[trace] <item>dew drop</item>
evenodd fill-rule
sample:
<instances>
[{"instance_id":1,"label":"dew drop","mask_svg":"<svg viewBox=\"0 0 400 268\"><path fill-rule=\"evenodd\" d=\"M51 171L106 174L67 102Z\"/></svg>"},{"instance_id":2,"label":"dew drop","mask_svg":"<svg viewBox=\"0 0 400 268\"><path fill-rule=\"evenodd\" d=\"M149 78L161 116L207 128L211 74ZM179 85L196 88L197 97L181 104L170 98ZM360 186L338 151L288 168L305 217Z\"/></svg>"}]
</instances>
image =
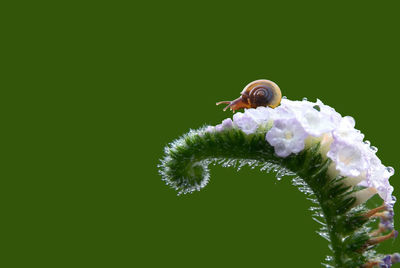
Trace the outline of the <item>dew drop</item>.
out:
<instances>
[{"instance_id":1,"label":"dew drop","mask_svg":"<svg viewBox=\"0 0 400 268\"><path fill-rule=\"evenodd\" d=\"M319 206L319 203L317 199L313 198L306 197L308 198L305 198L315 204L318 204Z\"/></svg>"},{"instance_id":2,"label":"dew drop","mask_svg":"<svg viewBox=\"0 0 400 268\"><path fill-rule=\"evenodd\" d=\"M332 261L333 259L333 257L331 256L326 256L325 260L328 261Z\"/></svg>"},{"instance_id":3,"label":"dew drop","mask_svg":"<svg viewBox=\"0 0 400 268\"><path fill-rule=\"evenodd\" d=\"M304 98L301 100L306 101L309 99L307 97L302 97Z\"/></svg>"},{"instance_id":4,"label":"dew drop","mask_svg":"<svg viewBox=\"0 0 400 268\"><path fill-rule=\"evenodd\" d=\"M318 111L320 111L321 110L319 105L314 105L313 108Z\"/></svg>"},{"instance_id":5,"label":"dew drop","mask_svg":"<svg viewBox=\"0 0 400 268\"><path fill-rule=\"evenodd\" d=\"M316 211L311 215L314 216L323 218L324 216L324 214L320 211Z\"/></svg>"},{"instance_id":6,"label":"dew drop","mask_svg":"<svg viewBox=\"0 0 400 268\"><path fill-rule=\"evenodd\" d=\"M393 167L389 166L387 167L386 168L386 169L392 177L393 174L394 176L395 171Z\"/></svg>"}]
</instances>

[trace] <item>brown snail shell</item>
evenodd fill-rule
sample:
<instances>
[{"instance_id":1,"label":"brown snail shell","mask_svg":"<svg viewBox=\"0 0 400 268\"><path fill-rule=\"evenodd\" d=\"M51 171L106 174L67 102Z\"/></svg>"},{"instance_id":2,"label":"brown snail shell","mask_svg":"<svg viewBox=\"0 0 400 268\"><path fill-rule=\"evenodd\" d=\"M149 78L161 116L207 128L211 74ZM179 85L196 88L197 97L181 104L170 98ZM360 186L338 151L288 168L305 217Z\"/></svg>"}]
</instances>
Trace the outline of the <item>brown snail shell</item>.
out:
<instances>
[{"instance_id":1,"label":"brown snail shell","mask_svg":"<svg viewBox=\"0 0 400 268\"><path fill-rule=\"evenodd\" d=\"M273 82L269 80L257 80L248 84L243 90L240 97L232 101L226 101L218 102L217 105L224 103L229 105L224 108L224 111L229 108L234 111L243 108L255 108L259 106L268 106L272 108L277 107L280 103L282 95L279 87Z\"/></svg>"}]
</instances>

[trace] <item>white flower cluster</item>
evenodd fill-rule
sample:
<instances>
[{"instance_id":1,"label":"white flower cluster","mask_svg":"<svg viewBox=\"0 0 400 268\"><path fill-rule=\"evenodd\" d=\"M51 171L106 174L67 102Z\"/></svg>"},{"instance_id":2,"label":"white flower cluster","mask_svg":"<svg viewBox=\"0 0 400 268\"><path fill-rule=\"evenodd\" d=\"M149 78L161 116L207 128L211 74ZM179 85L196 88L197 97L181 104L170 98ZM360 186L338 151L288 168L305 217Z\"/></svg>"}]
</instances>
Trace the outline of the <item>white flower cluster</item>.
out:
<instances>
[{"instance_id":1,"label":"white flower cluster","mask_svg":"<svg viewBox=\"0 0 400 268\"><path fill-rule=\"evenodd\" d=\"M233 119L227 118L220 124L214 127L208 127L206 131L221 131L232 128L238 128L247 134L252 134L259 130L264 131L269 128L266 135L266 141L274 147L276 154L280 157L286 157L293 153L300 153L311 141L319 141L321 145L321 154L333 161L333 175L341 175L349 178L352 182L372 189L380 195L387 204L392 203L392 193L393 189L388 180L394 173L393 168L384 166L376 155L377 148L370 146L369 142L364 142L364 136L359 130L355 129L355 120L349 116L343 117L332 108L323 104L319 99L314 103L306 100L300 101L293 101L282 98L281 105L274 109L267 107L258 107L254 109L248 109L241 113L234 114Z\"/></svg>"}]
</instances>

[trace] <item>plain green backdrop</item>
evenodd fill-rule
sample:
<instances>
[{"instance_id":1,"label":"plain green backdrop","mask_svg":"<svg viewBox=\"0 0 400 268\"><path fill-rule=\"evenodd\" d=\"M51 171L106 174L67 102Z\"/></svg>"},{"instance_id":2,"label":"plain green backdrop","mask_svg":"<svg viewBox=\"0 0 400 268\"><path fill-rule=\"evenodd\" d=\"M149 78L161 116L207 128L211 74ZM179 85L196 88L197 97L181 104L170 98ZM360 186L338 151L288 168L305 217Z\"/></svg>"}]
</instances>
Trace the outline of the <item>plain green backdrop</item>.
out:
<instances>
[{"instance_id":1,"label":"plain green backdrop","mask_svg":"<svg viewBox=\"0 0 400 268\"><path fill-rule=\"evenodd\" d=\"M157 168L164 146L190 129L217 123L231 114L214 105L216 101L235 99L247 83L263 78L275 81L288 98L298 100L306 97L313 102L317 97L343 114L356 118L356 125L379 150L378 154L384 163L400 170L398 158L400 147L398 131L399 103L399 19L397 6L385 4L375 5L359 1L338 3L319 1L252 1L237 3L231 1L63 2L31 2L2 7L2 76L4 137L2 189L3 255L0 259L3 267L318 267L329 252L326 241L315 233L319 225L311 219L310 202L292 185L290 176L277 181L273 175L248 168L237 171L231 168L211 167L211 181L205 189L188 196L178 196L161 181ZM400 251L400 242L387 242L379 248L381 252ZM400 179L397 173L390 179L399 197ZM397 204L395 222L400 223L400 212Z\"/></svg>"}]
</instances>

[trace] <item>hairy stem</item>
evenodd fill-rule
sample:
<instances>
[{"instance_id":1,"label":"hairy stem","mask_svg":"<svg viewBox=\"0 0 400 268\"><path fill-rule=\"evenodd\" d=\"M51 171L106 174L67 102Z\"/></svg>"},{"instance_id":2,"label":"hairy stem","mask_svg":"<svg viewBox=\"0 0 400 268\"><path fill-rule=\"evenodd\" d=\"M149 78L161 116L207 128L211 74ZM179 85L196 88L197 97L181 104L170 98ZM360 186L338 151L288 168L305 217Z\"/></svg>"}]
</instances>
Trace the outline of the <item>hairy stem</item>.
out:
<instances>
[{"instance_id":1,"label":"hairy stem","mask_svg":"<svg viewBox=\"0 0 400 268\"><path fill-rule=\"evenodd\" d=\"M314 198L313 202L319 205L318 210L323 214L321 235L330 241L330 247L333 252L333 256L326 266L335 267L361 267L367 260L363 252L369 249L365 247L369 238L367 230L362 226L369 221L364 208L354 209L356 201L354 194L355 190L350 186L346 186L343 182L344 178L331 178L327 172L331 161L321 156L318 143L313 144L299 153L282 158L275 155L274 148L265 141L266 129L258 131L254 134L248 135L237 129L233 128L219 132L207 132L203 129L192 131L167 146L165 151L166 155L159 166L164 181L180 193L189 193L200 189L206 185L209 179L208 165L212 162L216 162L225 166L250 164L259 166L263 169L274 169L283 175L288 174L297 175L297 181L304 191Z\"/></svg>"}]
</instances>

